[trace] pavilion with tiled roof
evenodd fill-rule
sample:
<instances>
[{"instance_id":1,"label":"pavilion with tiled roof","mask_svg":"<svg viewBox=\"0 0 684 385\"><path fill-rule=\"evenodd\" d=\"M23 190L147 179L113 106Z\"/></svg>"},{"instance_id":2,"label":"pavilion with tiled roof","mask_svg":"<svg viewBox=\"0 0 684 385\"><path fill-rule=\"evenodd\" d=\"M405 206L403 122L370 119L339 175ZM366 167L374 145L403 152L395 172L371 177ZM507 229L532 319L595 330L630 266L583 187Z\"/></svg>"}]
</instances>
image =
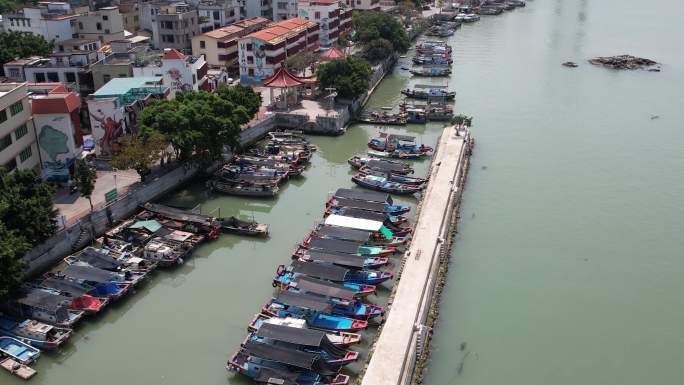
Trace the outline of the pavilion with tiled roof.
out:
<instances>
[{"instance_id":1,"label":"pavilion with tiled roof","mask_svg":"<svg viewBox=\"0 0 684 385\"><path fill-rule=\"evenodd\" d=\"M346 55L340 50L335 47L333 47L323 52L320 56L320 61L323 61L322 62L345 58Z\"/></svg>"},{"instance_id":2,"label":"pavilion with tiled roof","mask_svg":"<svg viewBox=\"0 0 684 385\"><path fill-rule=\"evenodd\" d=\"M280 95L284 100L285 108L288 106L287 97L289 94L289 89L293 88L295 89L294 96L294 103L297 104L297 88L311 85L315 83L315 79L299 77L291 73L283 66L277 70L275 74L270 77L263 80L262 85L270 89L271 102L274 103L274 88L278 88L281 90Z\"/></svg>"}]
</instances>

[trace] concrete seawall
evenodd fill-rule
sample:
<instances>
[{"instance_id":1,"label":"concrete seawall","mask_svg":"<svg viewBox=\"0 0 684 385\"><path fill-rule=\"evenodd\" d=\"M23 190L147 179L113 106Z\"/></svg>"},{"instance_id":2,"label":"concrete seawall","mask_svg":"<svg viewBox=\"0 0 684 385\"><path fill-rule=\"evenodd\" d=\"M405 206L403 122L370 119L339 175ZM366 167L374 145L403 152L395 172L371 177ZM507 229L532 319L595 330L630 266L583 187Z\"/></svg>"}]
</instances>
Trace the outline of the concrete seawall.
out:
<instances>
[{"instance_id":1,"label":"concrete seawall","mask_svg":"<svg viewBox=\"0 0 684 385\"><path fill-rule=\"evenodd\" d=\"M421 356L427 345L429 329L426 325L438 279L441 257L449 246L454 214L460 198L469 160L471 140L469 130L460 131L457 137L455 127L446 127L440 138L431 169L429 182L423 196L422 205L417 219L411 244L405 255L403 270L392 300L390 310L378 340L373 347L371 359L361 382L362 385L406 385L412 383L417 359Z\"/></svg>"}]
</instances>

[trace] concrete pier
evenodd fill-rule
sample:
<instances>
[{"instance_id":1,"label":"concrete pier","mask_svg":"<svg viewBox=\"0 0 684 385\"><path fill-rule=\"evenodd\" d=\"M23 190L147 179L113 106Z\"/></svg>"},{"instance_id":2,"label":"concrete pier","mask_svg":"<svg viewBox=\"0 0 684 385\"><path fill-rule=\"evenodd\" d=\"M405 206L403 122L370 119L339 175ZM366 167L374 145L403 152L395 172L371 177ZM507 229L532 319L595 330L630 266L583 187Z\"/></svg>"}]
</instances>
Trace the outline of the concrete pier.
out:
<instances>
[{"instance_id":1,"label":"concrete pier","mask_svg":"<svg viewBox=\"0 0 684 385\"><path fill-rule=\"evenodd\" d=\"M406 385L412 382L416 360L426 345L427 329L425 325L432 300L440 263L440 255L450 234L455 203L461 195L461 182L466 172L470 135L467 130L460 131L457 137L455 127L446 127L440 138L433 160L429 182L424 194L420 211L416 223L411 244L407 252L404 265L388 316L373 350L371 358L361 384L366 385Z\"/></svg>"}]
</instances>

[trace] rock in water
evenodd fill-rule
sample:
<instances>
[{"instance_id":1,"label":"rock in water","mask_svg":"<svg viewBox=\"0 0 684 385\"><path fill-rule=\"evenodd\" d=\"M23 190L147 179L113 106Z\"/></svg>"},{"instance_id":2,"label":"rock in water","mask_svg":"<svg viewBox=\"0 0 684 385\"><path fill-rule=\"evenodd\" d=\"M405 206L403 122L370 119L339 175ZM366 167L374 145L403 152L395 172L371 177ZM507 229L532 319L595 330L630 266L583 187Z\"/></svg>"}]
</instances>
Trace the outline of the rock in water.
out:
<instances>
[{"instance_id":1,"label":"rock in water","mask_svg":"<svg viewBox=\"0 0 684 385\"><path fill-rule=\"evenodd\" d=\"M629 55L617 55L619 56L602 57L598 57L588 60L592 65L599 65L608 68L619 70L630 70L647 68L659 64L651 59L641 58Z\"/></svg>"},{"instance_id":2,"label":"rock in water","mask_svg":"<svg viewBox=\"0 0 684 385\"><path fill-rule=\"evenodd\" d=\"M575 68L578 67L578 64L574 62L569 61L567 62L562 63L563 66L571 68Z\"/></svg>"}]
</instances>

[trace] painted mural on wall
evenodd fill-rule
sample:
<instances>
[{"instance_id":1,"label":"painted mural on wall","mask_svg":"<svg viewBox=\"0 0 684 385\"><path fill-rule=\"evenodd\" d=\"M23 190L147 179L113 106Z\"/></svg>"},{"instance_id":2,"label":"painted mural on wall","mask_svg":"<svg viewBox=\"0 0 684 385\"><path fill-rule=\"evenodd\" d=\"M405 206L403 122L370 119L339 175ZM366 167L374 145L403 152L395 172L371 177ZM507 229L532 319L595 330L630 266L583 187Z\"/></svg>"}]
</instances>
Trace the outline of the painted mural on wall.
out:
<instances>
[{"instance_id":1,"label":"painted mural on wall","mask_svg":"<svg viewBox=\"0 0 684 385\"><path fill-rule=\"evenodd\" d=\"M73 161L73 157L69 147L69 138L65 133L55 128L52 125L46 124L39 128L38 142L41 151L48 156L43 162L43 178L48 181L61 182L67 182L70 178L69 168ZM57 123L60 120L66 120L62 117L54 119ZM59 155L66 155L61 157Z\"/></svg>"},{"instance_id":2,"label":"painted mural on wall","mask_svg":"<svg viewBox=\"0 0 684 385\"><path fill-rule=\"evenodd\" d=\"M117 139L125 133L125 123L122 111L116 107L114 101L108 100L97 100L88 102L89 106L90 116L93 138L97 146L96 151L99 155L107 157L113 155L113 146Z\"/></svg>"},{"instance_id":3,"label":"painted mural on wall","mask_svg":"<svg viewBox=\"0 0 684 385\"><path fill-rule=\"evenodd\" d=\"M253 47L255 67L254 76L260 78L271 76L270 71L266 72L264 68L266 64L266 53L264 49L263 42L257 40L252 41Z\"/></svg>"},{"instance_id":4,"label":"painted mural on wall","mask_svg":"<svg viewBox=\"0 0 684 385\"><path fill-rule=\"evenodd\" d=\"M188 84L189 83L184 82L183 75L181 71L177 68L173 67L166 71L166 73L170 79L170 85L169 83L171 89L183 91L187 91L192 89L192 85Z\"/></svg>"}]
</instances>

